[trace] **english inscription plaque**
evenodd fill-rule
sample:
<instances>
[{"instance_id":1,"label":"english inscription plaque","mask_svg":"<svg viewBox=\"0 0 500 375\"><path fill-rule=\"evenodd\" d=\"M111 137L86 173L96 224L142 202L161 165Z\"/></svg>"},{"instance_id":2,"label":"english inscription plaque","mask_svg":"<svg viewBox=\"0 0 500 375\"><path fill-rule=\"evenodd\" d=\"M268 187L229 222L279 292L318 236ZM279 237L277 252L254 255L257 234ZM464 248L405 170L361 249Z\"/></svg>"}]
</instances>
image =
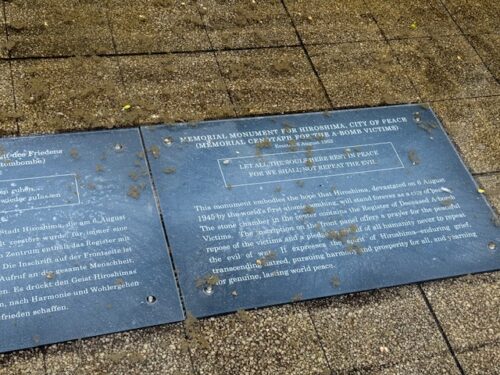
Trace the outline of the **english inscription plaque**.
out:
<instances>
[{"instance_id":1,"label":"english inscription plaque","mask_svg":"<svg viewBox=\"0 0 500 375\"><path fill-rule=\"evenodd\" d=\"M186 310L200 317L244 309L479 272L500 269L499 232L492 220L492 211L456 152L433 112L426 105L406 105L369 109L208 122L181 126L143 127L142 131L160 203Z\"/></svg>"},{"instance_id":2,"label":"english inscription plaque","mask_svg":"<svg viewBox=\"0 0 500 375\"><path fill-rule=\"evenodd\" d=\"M182 320L183 314L161 223L151 186L150 178L139 131L135 129L11 139L0 139L0 352Z\"/></svg>"}]
</instances>

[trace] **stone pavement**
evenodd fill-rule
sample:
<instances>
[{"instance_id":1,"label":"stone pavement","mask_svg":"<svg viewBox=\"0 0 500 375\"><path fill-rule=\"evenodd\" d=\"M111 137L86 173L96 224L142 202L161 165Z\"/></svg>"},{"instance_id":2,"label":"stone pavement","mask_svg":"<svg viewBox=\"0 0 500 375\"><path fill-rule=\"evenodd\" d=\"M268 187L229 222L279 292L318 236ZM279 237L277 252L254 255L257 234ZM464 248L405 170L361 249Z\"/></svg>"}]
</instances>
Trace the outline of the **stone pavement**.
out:
<instances>
[{"instance_id":1,"label":"stone pavement","mask_svg":"<svg viewBox=\"0 0 500 375\"><path fill-rule=\"evenodd\" d=\"M0 136L5 136L131 126L142 124L296 112L417 102L429 102L495 209L500 211L500 4L499 0L358 0L342 1L320 0L119 0L0 0ZM0 374L385 374L500 374L500 273L496 272L281 306L136 331L0 355Z\"/></svg>"}]
</instances>

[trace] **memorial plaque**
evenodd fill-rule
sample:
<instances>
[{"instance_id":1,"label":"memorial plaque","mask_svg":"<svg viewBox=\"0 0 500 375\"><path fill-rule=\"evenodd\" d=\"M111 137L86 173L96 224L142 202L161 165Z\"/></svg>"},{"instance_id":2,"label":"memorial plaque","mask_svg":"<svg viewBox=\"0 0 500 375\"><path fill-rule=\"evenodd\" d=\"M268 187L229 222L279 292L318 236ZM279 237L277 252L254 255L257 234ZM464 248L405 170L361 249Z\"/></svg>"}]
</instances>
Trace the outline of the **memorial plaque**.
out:
<instances>
[{"instance_id":1,"label":"memorial plaque","mask_svg":"<svg viewBox=\"0 0 500 375\"><path fill-rule=\"evenodd\" d=\"M155 200L139 131L135 129L22 138L0 139L0 352L182 320L183 314L166 242Z\"/></svg>"},{"instance_id":2,"label":"memorial plaque","mask_svg":"<svg viewBox=\"0 0 500 375\"><path fill-rule=\"evenodd\" d=\"M142 131L160 203L186 310L199 317L244 309L479 272L500 269L499 231L494 223L492 211L456 152L433 112L426 105L405 105L367 109L218 121L178 126L144 127Z\"/></svg>"}]
</instances>

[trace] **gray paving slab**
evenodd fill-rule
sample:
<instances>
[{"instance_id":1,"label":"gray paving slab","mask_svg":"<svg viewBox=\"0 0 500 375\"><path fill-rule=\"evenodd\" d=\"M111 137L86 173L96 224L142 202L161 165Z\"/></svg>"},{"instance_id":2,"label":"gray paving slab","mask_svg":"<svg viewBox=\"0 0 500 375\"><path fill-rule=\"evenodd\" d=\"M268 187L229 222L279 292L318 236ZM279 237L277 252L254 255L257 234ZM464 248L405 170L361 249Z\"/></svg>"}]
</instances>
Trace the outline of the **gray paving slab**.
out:
<instances>
[{"instance_id":1,"label":"gray paving slab","mask_svg":"<svg viewBox=\"0 0 500 375\"><path fill-rule=\"evenodd\" d=\"M478 275L474 275L424 284L423 288L453 348L457 352L466 351L475 347L500 341L500 317L498 313L500 309L500 272L492 272ZM486 248L476 251L492 251Z\"/></svg>"},{"instance_id":2,"label":"gray paving slab","mask_svg":"<svg viewBox=\"0 0 500 375\"><path fill-rule=\"evenodd\" d=\"M0 136L11 135L15 134L17 130L16 120L20 118L20 114L15 109L14 99L12 85L9 62L4 61L0 61Z\"/></svg>"},{"instance_id":3,"label":"gray paving slab","mask_svg":"<svg viewBox=\"0 0 500 375\"><path fill-rule=\"evenodd\" d=\"M229 375L238 374L273 375L277 374L298 375L325 375L331 373L306 307L300 304L249 311L241 311L235 314L196 321L189 317L185 324L189 338L188 344L197 373L201 375Z\"/></svg>"},{"instance_id":4,"label":"gray paving slab","mask_svg":"<svg viewBox=\"0 0 500 375\"><path fill-rule=\"evenodd\" d=\"M11 45L7 43L7 35L5 21L4 14L4 10L2 6L0 6L0 58L8 58L8 53L11 47Z\"/></svg>"},{"instance_id":5,"label":"gray paving slab","mask_svg":"<svg viewBox=\"0 0 500 375\"><path fill-rule=\"evenodd\" d=\"M175 0L109 0L109 16L117 52L122 53L144 53L178 51L197 51L210 49L210 43L196 1L192 0L179 1Z\"/></svg>"},{"instance_id":6,"label":"gray paving slab","mask_svg":"<svg viewBox=\"0 0 500 375\"><path fill-rule=\"evenodd\" d=\"M218 49L247 48L295 45L299 43L295 30L280 0L237 1L204 0L200 5L200 11L202 15L213 47Z\"/></svg>"},{"instance_id":7,"label":"gray paving slab","mask_svg":"<svg viewBox=\"0 0 500 375\"><path fill-rule=\"evenodd\" d=\"M57 0L18 0L4 2L6 11L8 37L12 47L10 56L17 57L31 57L36 56L48 57L66 55L77 55L114 52L111 32L106 14L107 10L106 1L90 1L66 0L62 2Z\"/></svg>"},{"instance_id":8,"label":"gray paving slab","mask_svg":"<svg viewBox=\"0 0 500 375\"><path fill-rule=\"evenodd\" d=\"M46 375L52 375L73 374L78 372L81 368L82 363L81 350L81 340L74 341L48 346L45 349L45 354L44 358L46 370Z\"/></svg>"},{"instance_id":9,"label":"gray paving slab","mask_svg":"<svg viewBox=\"0 0 500 375\"><path fill-rule=\"evenodd\" d=\"M51 59L19 60L12 62L15 92L19 111L23 114L23 118L19 122L21 134L45 133L111 127L122 123L123 108L124 104L123 91L120 74L116 58L100 57L79 57L68 59Z\"/></svg>"},{"instance_id":10,"label":"gray paving slab","mask_svg":"<svg viewBox=\"0 0 500 375\"><path fill-rule=\"evenodd\" d=\"M285 48L219 52L217 56L238 115L287 112L325 109L329 107L327 98L302 48Z\"/></svg>"},{"instance_id":11,"label":"gray paving slab","mask_svg":"<svg viewBox=\"0 0 500 375\"><path fill-rule=\"evenodd\" d=\"M413 38L429 36L434 36L455 35L461 33L459 29L440 0L402 0L398 1L372 0L367 3L377 22L386 37L390 39L409 38Z\"/></svg>"},{"instance_id":12,"label":"gray paving slab","mask_svg":"<svg viewBox=\"0 0 500 375\"><path fill-rule=\"evenodd\" d=\"M407 286L369 292L335 297L307 303L327 357L335 373L353 373L383 367L393 367L400 364L415 362L417 367L422 358L443 357L445 362L450 362L450 354L438 328L417 286Z\"/></svg>"},{"instance_id":13,"label":"gray paving slab","mask_svg":"<svg viewBox=\"0 0 500 375\"><path fill-rule=\"evenodd\" d=\"M476 50L489 70L496 79L500 82L500 34L484 34L480 35L471 35L467 37Z\"/></svg>"},{"instance_id":14,"label":"gray paving slab","mask_svg":"<svg viewBox=\"0 0 500 375\"><path fill-rule=\"evenodd\" d=\"M383 37L367 7L363 0L338 1L308 0L285 0L285 3L300 35L305 44L332 43L373 40L382 40Z\"/></svg>"},{"instance_id":15,"label":"gray paving slab","mask_svg":"<svg viewBox=\"0 0 500 375\"><path fill-rule=\"evenodd\" d=\"M500 346L499 342L494 344L488 345L466 352L458 354L458 358L467 375L495 375L500 374Z\"/></svg>"},{"instance_id":16,"label":"gray paving slab","mask_svg":"<svg viewBox=\"0 0 500 375\"><path fill-rule=\"evenodd\" d=\"M423 100L428 101L494 95L500 94L500 86L476 53L465 37L459 35L448 37L395 40L390 42L411 81L415 84Z\"/></svg>"},{"instance_id":17,"label":"gray paving slab","mask_svg":"<svg viewBox=\"0 0 500 375\"><path fill-rule=\"evenodd\" d=\"M307 49L332 102L335 107L365 106L414 102L418 101L418 96L407 76L386 42L376 42L369 42L341 43L343 44L316 46L308 46Z\"/></svg>"},{"instance_id":18,"label":"gray paving slab","mask_svg":"<svg viewBox=\"0 0 500 375\"><path fill-rule=\"evenodd\" d=\"M500 13L500 3L495 0L470 1L466 0L443 0L443 2L464 32L472 34L495 33L499 33L500 27L500 20L498 16Z\"/></svg>"},{"instance_id":19,"label":"gray paving slab","mask_svg":"<svg viewBox=\"0 0 500 375\"><path fill-rule=\"evenodd\" d=\"M195 121L210 118L220 118L234 116L234 111L228 94L226 85L220 74L214 54L210 53L120 57L119 61L126 89L126 102L132 107L124 113L125 122L137 124L184 121Z\"/></svg>"},{"instance_id":20,"label":"gray paving slab","mask_svg":"<svg viewBox=\"0 0 500 375\"><path fill-rule=\"evenodd\" d=\"M435 102L431 104L436 113L441 119L443 124L454 143L456 144L464 160L471 170L476 173L493 172L500 170L500 142L498 142L498 126L500 119L500 97L490 97L464 100L446 101Z\"/></svg>"},{"instance_id":21,"label":"gray paving slab","mask_svg":"<svg viewBox=\"0 0 500 375\"><path fill-rule=\"evenodd\" d=\"M82 341L81 346L81 362L78 367L77 373L86 375L97 374L117 375L126 374L162 374L167 375L192 374L192 366L189 355L185 347L185 335L181 324L175 324L105 336Z\"/></svg>"},{"instance_id":22,"label":"gray paving slab","mask_svg":"<svg viewBox=\"0 0 500 375\"><path fill-rule=\"evenodd\" d=\"M27 374L34 375L45 375L45 369L43 355L42 351L38 349L31 349L33 350L28 350L6 354L0 354L0 375L23 375Z\"/></svg>"},{"instance_id":23,"label":"gray paving slab","mask_svg":"<svg viewBox=\"0 0 500 375\"><path fill-rule=\"evenodd\" d=\"M500 213L500 173L494 173L496 174L481 176L477 178L477 179L491 205Z\"/></svg>"}]
</instances>

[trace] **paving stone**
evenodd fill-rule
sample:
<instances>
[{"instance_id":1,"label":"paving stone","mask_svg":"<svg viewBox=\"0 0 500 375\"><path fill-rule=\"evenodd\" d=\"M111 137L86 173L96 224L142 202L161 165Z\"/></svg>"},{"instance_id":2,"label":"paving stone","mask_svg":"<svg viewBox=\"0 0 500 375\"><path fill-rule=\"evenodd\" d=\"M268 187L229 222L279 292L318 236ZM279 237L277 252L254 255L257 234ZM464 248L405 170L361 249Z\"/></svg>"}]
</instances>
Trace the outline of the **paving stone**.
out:
<instances>
[{"instance_id":1,"label":"paving stone","mask_svg":"<svg viewBox=\"0 0 500 375\"><path fill-rule=\"evenodd\" d=\"M192 374L192 366L188 352L185 348L185 336L181 324L175 324L105 336L89 339L82 341L81 358L81 363L78 370L78 374L87 375L102 374L111 375L160 374L165 375Z\"/></svg>"},{"instance_id":2,"label":"paving stone","mask_svg":"<svg viewBox=\"0 0 500 375\"><path fill-rule=\"evenodd\" d=\"M134 123L149 123L202 120L208 118L234 117L234 112L229 97L225 83L221 76L213 53L204 53L202 54L181 54L162 56L146 56L120 57L120 66L122 70L127 93L126 101L133 106L129 111L130 116L128 120Z\"/></svg>"},{"instance_id":3,"label":"paving stone","mask_svg":"<svg viewBox=\"0 0 500 375\"><path fill-rule=\"evenodd\" d=\"M2 136L15 134L17 130L16 119L20 116L15 110L9 63L0 61L0 137Z\"/></svg>"},{"instance_id":4,"label":"paving stone","mask_svg":"<svg viewBox=\"0 0 500 375\"><path fill-rule=\"evenodd\" d=\"M492 95L500 94L500 87L473 49L463 36L415 39L391 41L391 45L396 52L409 77L416 86L424 100L434 100Z\"/></svg>"},{"instance_id":5,"label":"paving stone","mask_svg":"<svg viewBox=\"0 0 500 375\"><path fill-rule=\"evenodd\" d=\"M459 360L464 370L467 375L496 375L500 374L500 344L496 342L496 344L484 346L480 348L466 352L457 354Z\"/></svg>"},{"instance_id":6,"label":"paving stone","mask_svg":"<svg viewBox=\"0 0 500 375\"><path fill-rule=\"evenodd\" d=\"M436 102L432 104L432 107L441 119L448 133L454 142L458 147L462 156L472 171L478 173L500 171L500 144L498 141L498 125L500 122L500 97L492 97L490 98L482 98L463 100Z\"/></svg>"},{"instance_id":7,"label":"paving stone","mask_svg":"<svg viewBox=\"0 0 500 375\"><path fill-rule=\"evenodd\" d=\"M254 2L233 0L206 0L201 2L200 10L202 14L213 46L218 49L260 47L295 45L299 43L295 30L280 0L259 0Z\"/></svg>"},{"instance_id":8,"label":"paving stone","mask_svg":"<svg viewBox=\"0 0 500 375\"><path fill-rule=\"evenodd\" d=\"M194 51L210 49L210 43L197 5L195 0L109 0L110 8L110 21L118 53L139 53L181 51Z\"/></svg>"},{"instance_id":9,"label":"paving stone","mask_svg":"<svg viewBox=\"0 0 500 375\"><path fill-rule=\"evenodd\" d=\"M47 346L45 352L45 357L46 375L75 374L79 372L82 363L81 352L81 340Z\"/></svg>"},{"instance_id":10,"label":"paving stone","mask_svg":"<svg viewBox=\"0 0 500 375\"><path fill-rule=\"evenodd\" d=\"M500 320L499 316L500 306L500 272L492 272L424 284L423 287L428 298L454 350L460 352L482 345L500 341ZM486 248L476 251L492 251Z\"/></svg>"},{"instance_id":11,"label":"paving stone","mask_svg":"<svg viewBox=\"0 0 500 375\"><path fill-rule=\"evenodd\" d=\"M371 42L365 43L361 42L324 46L307 46L309 54L334 105L341 107L374 105L384 103L391 104L418 101L417 96L403 69L393 55L389 46L386 42Z\"/></svg>"},{"instance_id":12,"label":"paving stone","mask_svg":"<svg viewBox=\"0 0 500 375\"><path fill-rule=\"evenodd\" d=\"M111 127L122 122L123 107L122 88L118 65L115 58L100 57L80 58L66 59L45 59L14 61L12 65L14 77L14 83L18 108L24 117L19 123L21 134L44 133L106 127Z\"/></svg>"},{"instance_id":13,"label":"paving stone","mask_svg":"<svg viewBox=\"0 0 500 375\"><path fill-rule=\"evenodd\" d=\"M298 30L304 43L306 44L317 43L332 43L373 40L382 40L383 37L376 23L365 4L363 0L335 1L313 0L285 0L285 3Z\"/></svg>"},{"instance_id":14,"label":"paving stone","mask_svg":"<svg viewBox=\"0 0 500 375\"><path fill-rule=\"evenodd\" d=\"M500 213L500 172L492 175L486 176L482 176L478 178L480 184L483 188L485 190L485 194L487 198L490 202L493 207Z\"/></svg>"},{"instance_id":15,"label":"paving stone","mask_svg":"<svg viewBox=\"0 0 500 375\"><path fill-rule=\"evenodd\" d=\"M447 353L440 356L430 357L423 357L416 360L417 361L395 364L397 365L391 367L371 370L361 372L362 374L385 375L432 375L436 374L447 375L459 375L460 371L450 353Z\"/></svg>"},{"instance_id":16,"label":"paving stone","mask_svg":"<svg viewBox=\"0 0 500 375\"><path fill-rule=\"evenodd\" d=\"M468 36L469 40L475 48L478 53L481 57L488 68L497 80L500 82L500 34L485 34L483 35L472 35Z\"/></svg>"},{"instance_id":17,"label":"paving stone","mask_svg":"<svg viewBox=\"0 0 500 375\"><path fill-rule=\"evenodd\" d=\"M62 2L58 0L18 0L4 2L6 8L7 26L9 42L14 43L11 55L17 57L76 55L114 52L111 33L106 14L106 1L94 0L66 0Z\"/></svg>"},{"instance_id":18,"label":"paving stone","mask_svg":"<svg viewBox=\"0 0 500 375\"><path fill-rule=\"evenodd\" d=\"M398 38L408 38L428 36L438 36L459 34L460 31L446 9L439 0L408 0L390 1L381 0L368 2L370 10L374 15L379 26L387 37L391 39Z\"/></svg>"},{"instance_id":19,"label":"paving stone","mask_svg":"<svg viewBox=\"0 0 500 375\"><path fill-rule=\"evenodd\" d=\"M443 0L448 9L454 18L465 32L473 34L494 33L498 33L500 29L500 19L498 16L500 13L500 3L496 0Z\"/></svg>"},{"instance_id":20,"label":"paving stone","mask_svg":"<svg viewBox=\"0 0 500 375\"><path fill-rule=\"evenodd\" d=\"M221 65L223 74L226 78L238 114L274 113L280 112L324 109L328 107L328 101L302 49L298 48L280 48L243 51L219 52L217 57Z\"/></svg>"},{"instance_id":21,"label":"paving stone","mask_svg":"<svg viewBox=\"0 0 500 375\"><path fill-rule=\"evenodd\" d=\"M354 373L358 370L391 366L437 356L447 356L448 349L417 287L407 286L349 295L308 302L313 320L330 364L335 373Z\"/></svg>"},{"instance_id":22,"label":"paving stone","mask_svg":"<svg viewBox=\"0 0 500 375\"><path fill-rule=\"evenodd\" d=\"M10 44L7 43L7 37L5 25L5 21L4 16L3 7L0 7L0 58L7 58L8 56L8 52L10 48Z\"/></svg>"},{"instance_id":23,"label":"paving stone","mask_svg":"<svg viewBox=\"0 0 500 375\"><path fill-rule=\"evenodd\" d=\"M307 310L303 304L295 304L245 312L241 311L235 314L195 321L191 316L185 323L189 339L188 343L196 369L200 375L219 375L250 374L267 375L284 374L291 375L298 374L303 375L326 374L330 373L322 350Z\"/></svg>"},{"instance_id":24,"label":"paving stone","mask_svg":"<svg viewBox=\"0 0 500 375\"><path fill-rule=\"evenodd\" d=\"M14 352L6 354L0 354L0 375L23 375L27 374L34 375L44 375L45 373L43 355L41 351L37 349L32 349L18 352Z\"/></svg>"}]
</instances>

